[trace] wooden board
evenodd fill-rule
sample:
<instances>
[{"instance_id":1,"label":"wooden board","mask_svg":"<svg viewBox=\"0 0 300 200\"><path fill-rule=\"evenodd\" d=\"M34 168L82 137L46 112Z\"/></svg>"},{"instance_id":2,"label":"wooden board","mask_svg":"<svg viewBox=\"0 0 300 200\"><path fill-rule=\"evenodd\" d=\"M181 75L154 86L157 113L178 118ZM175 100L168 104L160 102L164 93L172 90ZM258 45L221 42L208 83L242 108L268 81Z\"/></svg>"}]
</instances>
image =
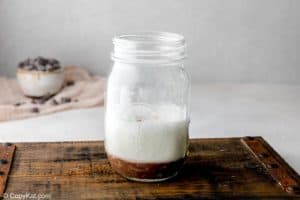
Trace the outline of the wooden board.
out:
<instances>
[{"instance_id":1,"label":"wooden board","mask_svg":"<svg viewBox=\"0 0 300 200\"><path fill-rule=\"evenodd\" d=\"M300 183L299 177L262 138L255 138L199 139L191 140L187 162L177 177L169 181L158 183L141 183L128 181L112 171L106 157L104 150L103 142L76 142L54 143L17 143L13 165L8 180L4 197L8 199L14 195L30 195L46 199L172 199L300 199L297 189ZM284 182L279 183L280 179L276 179L276 171L275 176L271 176L272 169L267 167L252 148L255 140L263 144L271 157L275 159L281 171L286 179L295 181L287 184L294 184L291 190L283 187Z\"/></svg>"},{"instance_id":2,"label":"wooden board","mask_svg":"<svg viewBox=\"0 0 300 200\"><path fill-rule=\"evenodd\" d=\"M13 145L9 143L2 143L4 144L0 144L0 195L2 196L5 190L7 179L9 174L13 159L15 150L15 145Z\"/></svg>"}]
</instances>

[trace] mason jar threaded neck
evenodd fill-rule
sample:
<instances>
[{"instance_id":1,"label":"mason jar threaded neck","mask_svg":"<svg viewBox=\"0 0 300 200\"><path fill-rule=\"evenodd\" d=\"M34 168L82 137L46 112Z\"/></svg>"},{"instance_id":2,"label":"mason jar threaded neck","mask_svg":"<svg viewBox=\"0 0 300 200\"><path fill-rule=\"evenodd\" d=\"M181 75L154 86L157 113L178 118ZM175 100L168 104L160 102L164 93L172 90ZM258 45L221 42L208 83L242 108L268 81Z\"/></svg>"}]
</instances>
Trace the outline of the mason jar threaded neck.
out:
<instances>
[{"instance_id":1,"label":"mason jar threaded neck","mask_svg":"<svg viewBox=\"0 0 300 200\"><path fill-rule=\"evenodd\" d=\"M186 57L186 45L185 40L183 36L178 34L166 32L138 32L140 33L127 34L115 36L113 39L114 49L111 55L112 60L116 62L139 64L169 64L183 61Z\"/></svg>"}]
</instances>

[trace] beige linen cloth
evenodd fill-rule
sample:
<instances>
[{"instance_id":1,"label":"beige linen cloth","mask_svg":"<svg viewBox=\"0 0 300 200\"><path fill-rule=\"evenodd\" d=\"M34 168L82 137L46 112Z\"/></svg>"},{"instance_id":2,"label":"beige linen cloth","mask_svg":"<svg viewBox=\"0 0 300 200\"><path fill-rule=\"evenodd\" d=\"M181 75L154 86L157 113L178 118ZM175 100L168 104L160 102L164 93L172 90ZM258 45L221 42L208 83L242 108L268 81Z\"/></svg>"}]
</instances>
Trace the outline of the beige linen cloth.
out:
<instances>
[{"instance_id":1,"label":"beige linen cloth","mask_svg":"<svg viewBox=\"0 0 300 200\"><path fill-rule=\"evenodd\" d=\"M82 68L76 67L65 67L65 83L75 82L73 85L66 85L55 95L43 103L37 103L30 98L24 96L20 87L16 79L11 79L4 77L0 77L0 121L6 121L39 116L43 115L71 109L85 108L99 106L103 106L105 85L105 79L101 77L92 75ZM61 98L71 98L71 101L67 103L62 103ZM57 101L59 105L53 105L53 99Z\"/></svg>"}]
</instances>

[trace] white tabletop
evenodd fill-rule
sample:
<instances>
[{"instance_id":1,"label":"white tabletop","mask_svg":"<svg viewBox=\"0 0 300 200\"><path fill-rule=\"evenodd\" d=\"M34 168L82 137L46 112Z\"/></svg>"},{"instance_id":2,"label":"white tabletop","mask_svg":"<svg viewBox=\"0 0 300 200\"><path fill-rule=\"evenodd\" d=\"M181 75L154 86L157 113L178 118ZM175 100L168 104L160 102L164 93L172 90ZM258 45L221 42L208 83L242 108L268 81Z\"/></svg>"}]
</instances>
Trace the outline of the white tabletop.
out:
<instances>
[{"instance_id":1,"label":"white tabletop","mask_svg":"<svg viewBox=\"0 0 300 200\"><path fill-rule=\"evenodd\" d=\"M191 109L191 121L190 134L191 138L224 137L239 137L248 135L255 136L257 135L262 136L277 150L296 171L300 172L300 85L270 85L248 84L199 84L193 86L192 90ZM62 141L91 140L103 140L104 125L103 127L104 108L92 108L90 109L83 109L73 110L36 118L14 121L0 123L0 141L5 142Z\"/></svg>"}]
</instances>

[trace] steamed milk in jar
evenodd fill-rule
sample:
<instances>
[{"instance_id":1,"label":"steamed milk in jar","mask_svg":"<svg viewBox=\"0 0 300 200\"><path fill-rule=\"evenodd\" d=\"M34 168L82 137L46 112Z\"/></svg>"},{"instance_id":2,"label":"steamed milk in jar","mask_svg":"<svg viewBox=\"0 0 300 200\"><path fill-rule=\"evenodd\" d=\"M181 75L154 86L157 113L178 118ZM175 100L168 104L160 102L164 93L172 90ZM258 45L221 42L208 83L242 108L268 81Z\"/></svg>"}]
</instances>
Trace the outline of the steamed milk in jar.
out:
<instances>
[{"instance_id":1,"label":"steamed milk in jar","mask_svg":"<svg viewBox=\"0 0 300 200\"><path fill-rule=\"evenodd\" d=\"M183 60L185 57L185 43L183 37L179 35L170 33L151 32L129 35L117 36L114 40L115 48L112 56L114 61L114 65L108 81L106 104L105 127L105 148L111 165L114 170L126 178L133 180L150 182L166 180L176 175L182 166L186 156L188 145L188 140L189 118L188 111L189 81L183 67Z\"/></svg>"}]
</instances>

